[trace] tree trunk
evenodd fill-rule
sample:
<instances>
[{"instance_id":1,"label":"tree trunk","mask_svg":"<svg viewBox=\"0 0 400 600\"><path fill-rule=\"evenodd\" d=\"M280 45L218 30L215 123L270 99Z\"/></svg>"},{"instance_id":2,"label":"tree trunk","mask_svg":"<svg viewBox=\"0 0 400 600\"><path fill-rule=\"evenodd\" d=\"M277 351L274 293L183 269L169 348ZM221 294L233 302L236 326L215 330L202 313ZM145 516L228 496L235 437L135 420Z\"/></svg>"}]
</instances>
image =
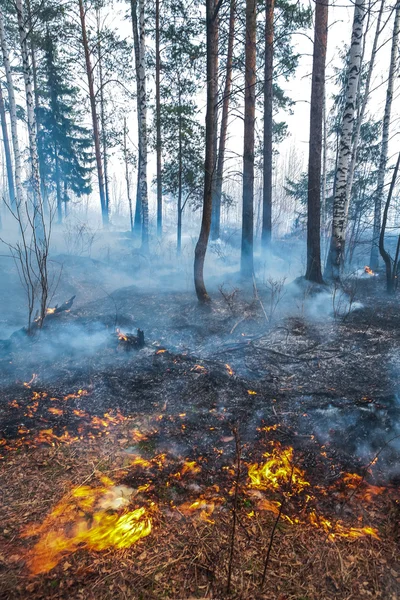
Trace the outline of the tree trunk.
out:
<instances>
[{"instance_id":1,"label":"tree trunk","mask_svg":"<svg viewBox=\"0 0 400 600\"><path fill-rule=\"evenodd\" d=\"M195 248L194 271L194 282L196 292L199 302L204 303L210 302L210 298L207 292L204 281L204 265L211 225L213 181L214 157L214 144L215 108L217 52L217 27L214 14L215 10L215 0L206 0L206 25L207 47L207 74L206 72L207 90L206 130L205 149L205 170L202 220L199 238Z\"/></svg>"},{"instance_id":2,"label":"tree trunk","mask_svg":"<svg viewBox=\"0 0 400 600\"><path fill-rule=\"evenodd\" d=\"M228 122L230 98L232 83L233 49L234 45L235 31L236 0L231 0L230 6L228 48L227 52L225 85L223 94L222 111L216 175L215 188L215 192L213 200L212 222L211 229L211 238L216 241L220 236L221 203L222 193L223 175L226 145Z\"/></svg>"},{"instance_id":3,"label":"tree trunk","mask_svg":"<svg viewBox=\"0 0 400 600\"><path fill-rule=\"evenodd\" d=\"M178 134L179 138L178 145L178 201L177 214L178 218L177 227L177 253L179 257L181 253L182 227L182 214L183 210L182 203L182 171L183 167L182 144L182 123L181 106L181 102L180 81L179 84L179 106L178 104L179 112L179 119Z\"/></svg>"},{"instance_id":4,"label":"tree trunk","mask_svg":"<svg viewBox=\"0 0 400 600\"><path fill-rule=\"evenodd\" d=\"M245 95L244 118L244 139L243 162L243 196L242 221L241 266L241 274L244 279L249 280L253 277L253 251L254 175L254 153L255 131L255 96L256 74L256 0L246 0L246 30L245 53Z\"/></svg>"},{"instance_id":5,"label":"tree trunk","mask_svg":"<svg viewBox=\"0 0 400 600\"><path fill-rule=\"evenodd\" d=\"M393 192L397 179L400 163L400 154L399 152L389 191L385 205L382 222L379 241L379 251L385 263L386 272L387 292L391 294L394 292L394 280L396 273L398 256L393 263L393 272L392 269L392 261L388 252L386 251L384 243L388 213Z\"/></svg>"},{"instance_id":6,"label":"tree trunk","mask_svg":"<svg viewBox=\"0 0 400 600\"><path fill-rule=\"evenodd\" d=\"M34 101L34 96L32 72L29 60L27 41L27 34L25 26L25 18L22 0L16 0L16 6L18 22L18 26L22 60L22 66L25 89L27 112L27 119L31 167L31 182L33 194L33 200L35 215L34 215L39 234L43 227L43 207L42 202L38 152L37 147L37 136Z\"/></svg>"},{"instance_id":7,"label":"tree trunk","mask_svg":"<svg viewBox=\"0 0 400 600\"><path fill-rule=\"evenodd\" d=\"M128 202L129 206L130 222L130 226L132 233L134 229L133 217L132 202L130 191L129 163L128 159L127 136L127 131L126 118L124 118L123 141L123 152L125 167L125 176L127 195Z\"/></svg>"},{"instance_id":8,"label":"tree trunk","mask_svg":"<svg viewBox=\"0 0 400 600\"><path fill-rule=\"evenodd\" d=\"M56 189L57 211L57 220L58 224L62 224L62 202L61 181L59 163L59 158L58 149L56 146L54 150L55 156L55 162L56 184Z\"/></svg>"},{"instance_id":9,"label":"tree trunk","mask_svg":"<svg viewBox=\"0 0 400 600\"><path fill-rule=\"evenodd\" d=\"M3 139L7 175L9 198L11 208L15 207L15 191L13 169L10 146L8 132L4 102L1 82L0 85L0 116Z\"/></svg>"},{"instance_id":10,"label":"tree trunk","mask_svg":"<svg viewBox=\"0 0 400 600\"><path fill-rule=\"evenodd\" d=\"M343 264L347 221L346 214L346 199L349 165L352 149L352 138L354 126L357 90L361 67L363 28L365 9L365 0L356 0L348 67L348 74L345 105L342 119L340 143L337 166L335 174L335 190L333 208L332 234L326 270L326 276L330 279L339 280Z\"/></svg>"},{"instance_id":11,"label":"tree trunk","mask_svg":"<svg viewBox=\"0 0 400 600\"><path fill-rule=\"evenodd\" d=\"M145 61L145 23L144 0L139 0L139 23L137 16L138 5L137 0L131 0L131 9L135 56L135 64L137 88L137 100L139 151L138 180L138 188L140 201L142 234L142 250L148 251L149 236L148 211L147 172L147 109L146 86Z\"/></svg>"},{"instance_id":12,"label":"tree trunk","mask_svg":"<svg viewBox=\"0 0 400 600\"><path fill-rule=\"evenodd\" d=\"M94 88L93 70L91 63L86 27L86 20L83 0L78 0L79 4L81 27L83 48L84 48L87 78L88 78L89 96L90 101L95 151L100 199L102 216L103 226L107 227L109 223L109 219L108 210L105 193L103 167L101 153L100 139L95 97Z\"/></svg>"},{"instance_id":13,"label":"tree trunk","mask_svg":"<svg viewBox=\"0 0 400 600\"><path fill-rule=\"evenodd\" d=\"M394 81L397 63L400 28L400 1L398 1L396 7L392 41L391 55L386 96L382 133L382 141L381 150L378 173L377 189L375 196L373 236L370 260L370 265L372 269L377 269L379 265L378 254L378 242L381 229L381 210L384 193L384 187L388 156L389 134Z\"/></svg>"},{"instance_id":14,"label":"tree trunk","mask_svg":"<svg viewBox=\"0 0 400 600\"><path fill-rule=\"evenodd\" d=\"M353 149L350 163L346 195L346 205L345 209L346 219L347 219L351 199L354 175L357 159L358 145L361 129L369 96L369 92L372 74L375 62L378 41L381 30L380 27L385 1L386 0L381 0L380 10L379 10L373 45L365 84L365 88L357 120L356 130L353 139L352 147ZM359 83L361 82L361 78L359 78Z\"/></svg>"},{"instance_id":15,"label":"tree trunk","mask_svg":"<svg viewBox=\"0 0 400 600\"><path fill-rule=\"evenodd\" d=\"M5 36L3 12L0 7L0 39L3 62L5 70L7 83L11 130L11 134L14 158L14 163L15 185L17 206L20 206L23 199L22 173L21 164L21 156L19 147L19 143L17 123L17 117L15 95L13 80L9 56L9 52Z\"/></svg>"},{"instance_id":16,"label":"tree trunk","mask_svg":"<svg viewBox=\"0 0 400 600\"><path fill-rule=\"evenodd\" d=\"M108 166L107 140L106 129L105 109L104 90L103 70L101 49L100 30L100 10L97 6L96 11L97 35L98 67L99 73L100 112L101 132L101 140L103 153L104 175L105 201L106 203L108 218L110 214L110 200L109 189Z\"/></svg>"},{"instance_id":17,"label":"tree trunk","mask_svg":"<svg viewBox=\"0 0 400 600\"><path fill-rule=\"evenodd\" d=\"M326 50L327 50L328 16L328 3L324 0L316 0L312 80L310 115L310 135L308 177L308 197L307 236L307 264L306 279L316 283L323 283L321 267L321 247L320 243L321 233L321 170L322 148L322 134L324 99Z\"/></svg>"},{"instance_id":18,"label":"tree trunk","mask_svg":"<svg viewBox=\"0 0 400 600\"><path fill-rule=\"evenodd\" d=\"M155 84L156 106L156 158L157 202L157 234L160 239L162 236L162 206L163 202L162 197L162 159L161 152L162 148L161 143L161 110L160 87L161 62L160 51L160 0L156 0L155 29L155 41L156 63Z\"/></svg>"},{"instance_id":19,"label":"tree trunk","mask_svg":"<svg viewBox=\"0 0 400 600\"><path fill-rule=\"evenodd\" d=\"M267 0L266 4L265 25L265 56L264 79L264 121L263 144L263 215L261 240L262 248L264 252L270 247L272 234L272 176L273 146L272 142L273 130L273 55L274 33L274 0Z\"/></svg>"}]
</instances>

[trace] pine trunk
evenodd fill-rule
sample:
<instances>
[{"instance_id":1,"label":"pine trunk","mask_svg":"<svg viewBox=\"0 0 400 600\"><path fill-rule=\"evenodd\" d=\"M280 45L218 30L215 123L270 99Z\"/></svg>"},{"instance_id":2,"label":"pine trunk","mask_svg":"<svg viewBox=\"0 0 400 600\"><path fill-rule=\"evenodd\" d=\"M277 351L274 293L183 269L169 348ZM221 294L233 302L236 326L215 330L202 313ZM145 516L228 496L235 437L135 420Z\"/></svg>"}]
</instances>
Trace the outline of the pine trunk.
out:
<instances>
[{"instance_id":1,"label":"pine trunk","mask_svg":"<svg viewBox=\"0 0 400 600\"><path fill-rule=\"evenodd\" d=\"M225 84L223 95L220 133L216 173L215 190L213 201L211 233L211 238L216 241L220 236L221 203L222 195L223 174L227 134L230 98L232 82L233 52L235 33L236 0L231 0L230 6L228 48L227 52Z\"/></svg>"},{"instance_id":2,"label":"pine trunk","mask_svg":"<svg viewBox=\"0 0 400 600\"><path fill-rule=\"evenodd\" d=\"M29 58L27 42L27 34L25 26L25 21L24 10L22 0L16 0L16 8L17 12L19 36L22 59L22 66L25 89L27 112L27 120L29 143L31 166L31 183L33 195L33 201L35 216L35 224L38 228L39 234L43 227L43 207L42 202L38 152L37 145L37 133L36 126L33 81L31 66L29 62Z\"/></svg>"},{"instance_id":3,"label":"pine trunk","mask_svg":"<svg viewBox=\"0 0 400 600\"><path fill-rule=\"evenodd\" d=\"M214 14L215 8L215 0L206 0L206 26L207 48L207 74L206 72L207 90L206 130L205 149L205 171L202 220L199 238L195 249L194 272L194 280L195 288L198 300L202 303L206 303L210 301L204 282L204 264L208 243L211 225L213 180L214 158L214 144L215 108L217 57L218 48L217 39L217 27Z\"/></svg>"},{"instance_id":4,"label":"pine trunk","mask_svg":"<svg viewBox=\"0 0 400 600\"><path fill-rule=\"evenodd\" d=\"M266 4L265 27L265 56L264 79L264 121L263 144L263 213L261 243L264 252L270 247L272 234L272 185L273 137L273 60L274 28L274 0L267 0Z\"/></svg>"},{"instance_id":5,"label":"pine trunk","mask_svg":"<svg viewBox=\"0 0 400 600\"><path fill-rule=\"evenodd\" d=\"M156 0L155 31L156 70L155 77L156 112L156 158L157 202L157 234L160 239L162 236L162 206L163 202L162 197L162 181L161 130L161 110L160 87L161 64L160 49L160 0Z\"/></svg>"},{"instance_id":6,"label":"pine trunk","mask_svg":"<svg viewBox=\"0 0 400 600\"><path fill-rule=\"evenodd\" d=\"M82 40L85 56L86 70L88 81L89 93L92 121L95 152L98 180L102 216L103 226L107 227L109 223L109 217L105 193L103 167L101 153L98 119L96 109L96 105L94 87L93 69L91 64L89 47L86 29L86 18L83 0L78 0L79 4L81 26Z\"/></svg>"},{"instance_id":7,"label":"pine trunk","mask_svg":"<svg viewBox=\"0 0 400 600\"><path fill-rule=\"evenodd\" d=\"M307 264L306 279L316 283L322 283L320 233L321 235L321 181L322 135L324 105L325 71L328 25L328 3L324 0L316 0L312 80L310 116L310 135L308 177L308 205L307 228Z\"/></svg>"},{"instance_id":8,"label":"pine trunk","mask_svg":"<svg viewBox=\"0 0 400 600\"><path fill-rule=\"evenodd\" d=\"M15 207L15 191L13 169L10 146L8 132L4 102L1 82L0 85L0 116L3 139L6 166L8 187L8 192L10 204L11 208Z\"/></svg>"},{"instance_id":9,"label":"pine trunk","mask_svg":"<svg viewBox=\"0 0 400 600\"><path fill-rule=\"evenodd\" d=\"M145 23L144 0L139 0L139 5L136 0L131 0L131 8L135 56L135 64L137 87L137 101L139 149L138 180L138 198L140 198L140 203L142 234L142 249L147 252L149 241L149 224L147 180L147 109L146 86L145 61ZM137 15L138 7L139 9L139 20ZM136 211L138 211L138 202Z\"/></svg>"},{"instance_id":10,"label":"pine trunk","mask_svg":"<svg viewBox=\"0 0 400 600\"><path fill-rule=\"evenodd\" d=\"M244 279L251 280L253 273L253 252L254 190L254 153L255 131L255 96L256 74L256 0L246 0L246 29L245 52L245 95L244 118L244 139L243 162L243 196L242 221L241 266L241 274Z\"/></svg>"},{"instance_id":11,"label":"pine trunk","mask_svg":"<svg viewBox=\"0 0 400 600\"><path fill-rule=\"evenodd\" d=\"M379 265L378 254L379 249L378 245L381 228L381 212L384 194L384 187L388 156L389 134L393 93L394 80L398 58L398 49L400 29L400 3L398 0L396 7L392 41L391 55L386 96L382 133L382 141L381 150L378 173L377 188L375 198L373 237L370 260L370 265L372 269L377 269Z\"/></svg>"},{"instance_id":12,"label":"pine trunk","mask_svg":"<svg viewBox=\"0 0 400 600\"><path fill-rule=\"evenodd\" d=\"M21 155L19 147L19 143L17 121L17 116L15 94L13 80L9 56L9 51L5 36L4 19L2 11L0 7L0 39L3 62L5 70L7 83L11 130L11 134L14 159L14 165L15 185L17 206L20 206L23 199L22 173L21 164Z\"/></svg>"},{"instance_id":13,"label":"pine trunk","mask_svg":"<svg viewBox=\"0 0 400 600\"><path fill-rule=\"evenodd\" d=\"M365 9L365 0L356 0L349 58L345 105L342 120L340 141L334 187L335 191L334 195L332 229L332 234L326 270L326 276L330 279L339 280L344 261L345 241L347 221L346 212L346 198L350 160L352 152L352 139L354 126L358 84L361 67L362 44Z\"/></svg>"}]
</instances>

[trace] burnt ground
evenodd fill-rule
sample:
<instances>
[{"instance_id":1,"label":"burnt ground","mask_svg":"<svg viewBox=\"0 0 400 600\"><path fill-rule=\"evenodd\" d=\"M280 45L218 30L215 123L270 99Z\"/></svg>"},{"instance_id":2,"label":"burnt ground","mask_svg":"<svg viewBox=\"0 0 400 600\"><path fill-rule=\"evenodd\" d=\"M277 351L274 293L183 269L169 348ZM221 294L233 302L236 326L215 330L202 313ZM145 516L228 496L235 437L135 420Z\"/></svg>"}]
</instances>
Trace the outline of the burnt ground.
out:
<instances>
[{"instance_id":1,"label":"burnt ground","mask_svg":"<svg viewBox=\"0 0 400 600\"><path fill-rule=\"evenodd\" d=\"M2 345L1 366L4 384L0 408L3 536L0 572L0 598L187 598L191 597L292 598L397 598L400 594L400 570L397 565L400 409L397 399L400 363L400 307L397 299L381 295L382 283L373 278L360 280L350 291L351 307L337 293L335 305L325 292L290 286L286 294L274 295L266 289L247 295L233 289L216 294L211 308L199 308L191 293L145 293L135 286L121 289L48 322L40 335L31 341L20 335ZM64 494L83 481L97 482L101 471L119 484L135 489L147 482L150 491L140 501L157 506L152 534L129 549L95 553L80 549L47 573L29 576L29 555L35 540L20 537L27 523L40 522ZM276 514L260 510L246 483L247 465L260 462L272 444L279 448L293 447L293 465L304 471L313 490L312 499L290 493L291 481L268 497L276 502L287 496L284 514L302 524L278 523L279 540L274 542L268 580L262 593L257 591L262 565ZM374 526L380 540L370 536L350 541L344 537L332 542L326 529L311 526L307 516L314 509L326 518L347 527ZM211 502L209 494L214 494L215 518L195 520L170 511L200 497ZM124 332L145 331L146 348L127 352L125 343L114 333L117 326ZM240 523L235 539L235 557L231 590L226 590L234 502ZM239 497L234 491L238 445L241 464ZM356 490L345 483L344 472L359 475ZM200 471L184 475L183 462L196 461ZM143 470L129 461L138 456L152 463ZM368 490L372 484L380 486L375 499Z\"/></svg>"}]
</instances>

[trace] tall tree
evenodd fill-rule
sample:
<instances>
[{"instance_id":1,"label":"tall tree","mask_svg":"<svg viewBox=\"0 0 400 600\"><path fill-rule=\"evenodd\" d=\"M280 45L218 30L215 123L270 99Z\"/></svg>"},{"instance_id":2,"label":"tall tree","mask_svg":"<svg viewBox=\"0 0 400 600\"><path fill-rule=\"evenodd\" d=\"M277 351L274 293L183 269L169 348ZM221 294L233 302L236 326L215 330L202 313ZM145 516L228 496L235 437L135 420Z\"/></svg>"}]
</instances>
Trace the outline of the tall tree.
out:
<instances>
[{"instance_id":1,"label":"tall tree","mask_svg":"<svg viewBox=\"0 0 400 600\"><path fill-rule=\"evenodd\" d=\"M135 57L135 65L137 88L138 141L139 153L138 176L138 186L137 203L135 219L135 226L141 214L142 241L142 248L147 252L149 239L148 206L147 173L147 108L146 85L146 77L145 34L145 7L144 0L131 0L131 12L133 32Z\"/></svg>"},{"instance_id":2,"label":"tall tree","mask_svg":"<svg viewBox=\"0 0 400 600\"><path fill-rule=\"evenodd\" d=\"M381 213L384 194L384 187L388 156L389 134L393 96L394 79L398 60L399 45L400 25L400 0L396 4L392 41L391 54L387 86L386 97L382 130L382 139L377 188L375 198L373 237L370 260L371 269L376 269L378 265L379 240L381 228Z\"/></svg>"},{"instance_id":3,"label":"tall tree","mask_svg":"<svg viewBox=\"0 0 400 600\"><path fill-rule=\"evenodd\" d=\"M161 92L160 88L161 66L160 43L160 0L156 0L155 13L155 50L156 54L155 77L156 114L156 176L157 198L157 234L160 239L162 236L163 199L162 196L162 151L161 128Z\"/></svg>"},{"instance_id":4,"label":"tall tree","mask_svg":"<svg viewBox=\"0 0 400 600\"><path fill-rule=\"evenodd\" d=\"M267 250L271 243L272 225L272 193L273 129L273 56L274 34L274 0L266 0L265 26L264 83L264 121L263 144L263 207L262 236L261 240L263 251Z\"/></svg>"},{"instance_id":5,"label":"tall tree","mask_svg":"<svg viewBox=\"0 0 400 600\"><path fill-rule=\"evenodd\" d=\"M8 187L8 191L10 206L13 207L15 206L15 193L14 178L13 169L9 139L8 132L5 107L2 89L2 85L0 82L0 117L3 139L4 150L6 165Z\"/></svg>"},{"instance_id":6,"label":"tall tree","mask_svg":"<svg viewBox=\"0 0 400 600\"><path fill-rule=\"evenodd\" d=\"M26 20L22 0L16 0L16 6L19 36L22 60L22 68L25 87L25 91L27 111L27 118L29 145L31 164L31 183L33 195L33 202L35 210L35 222L38 229L38 233L42 233L43 227L43 208L39 167L39 161L37 145L37 135L32 71L29 59L27 40Z\"/></svg>"},{"instance_id":7,"label":"tall tree","mask_svg":"<svg viewBox=\"0 0 400 600\"><path fill-rule=\"evenodd\" d=\"M244 118L243 177L242 235L241 252L241 275L247 280L252 278L253 272L253 225L254 207L254 154L255 132L255 100L256 70L256 0L246 0L246 25L245 48L245 95Z\"/></svg>"},{"instance_id":8,"label":"tall tree","mask_svg":"<svg viewBox=\"0 0 400 600\"><path fill-rule=\"evenodd\" d=\"M225 82L222 101L222 110L218 151L217 164L215 183L215 193L213 199L213 203L211 233L211 238L216 241L220 236L220 228L221 208L222 194L223 176L228 125L229 110L232 82L233 60L233 54L235 35L236 0L230 0L229 27L226 65Z\"/></svg>"},{"instance_id":9,"label":"tall tree","mask_svg":"<svg viewBox=\"0 0 400 600\"><path fill-rule=\"evenodd\" d=\"M217 63L218 54L216 14L220 4L216 5L215 0L206 0L206 10L207 70L206 74L207 90L206 126L205 145L204 182L202 222L199 237L195 250L194 269L194 282L198 301L205 304L210 301L204 282L204 264L208 243L211 225L212 205L214 158L215 101L216 91Z\"/></svg>"},{"instance_id":10,"label":"tall tree","mask_svg":"<svg viewBox=\"0 0 400 600\"><path fill-rule=\"evenodd\" d=\"M8 99L10 118L12 144L13 148L14 162L15 185L16 191L16 202L19 207L23 199L22 174L21 159L21 155L19 146L19 142L17 122L17 109L15 97L14 84L9 55L9 51L5 32L3 11L0 6L0 40L3 64L5 69L8 92Z\"/></svg>"},{"instance_id":11,"label":"tall tree","mask_svg":"<svg viewBox=\"0 0 400 600\"><path fill-rule=\"evenodd\" d=\"M85 58L86 72L88 82L93 132L98 184L100 198L101 210L103 226L107 227L109 223L109 217L105 191L103 165L101 153L101 148L99 128L98 117L96 109L96 102L94 86L93 68L92 68L89 45L86 24L86 11L82 0L78 0L79 4L79 9L82 40Z\"/></svg>"},{"instance_id":12,"label":"tall tree","mask_svg":"<svg viewBox=\"0 0 400 600\"><path fill-rule=\"evenodd\" d=\"M41 123L41 127L38 134L38 146L41 165L41 173L47 190L56 192L58 222L62 221L63 209L67 214L67 203L70 199L70 191L79 197L91 192L90 180L92 168L92 140L90 131L78 124L82 117L77 108L80 104L79 90L70 83L73 79L73 74L69 72L70 57L68 55L61 58L56 46L56 34L51 35L48 27L44 45L44 59L40 68L39 73L42 84L38 94L41 100L38 115Z\"/></svg>"},{"instance_id":13,"label":"tall tree","mask_svg":"<svg viewBox=\"0 0 400 600\"><path fill-rule=\"evenodd\" d=\"M310 115L310 135L308 177L308 190L307 241L307 264L306 279L318 283L322 283L320 236L321 210L321 170L322 148L322 135L325 77L325 67L327 44L328 20L328 3L324 0L316 0L312 80Z\"/></svg>"},{"instance_id":14,"label":"tall tree","mask_svg":"<svg viewBox=\"0 0 400 600\"><path fill-rule=\"evenodd\" d=\"M346 212L346 197L349 167L352 150L352 143L357 97L358 83L361 67L362 45L365 8L365 0L356 0L355 6L347 73L346 97L341 126L340 144L338 153L334 187L335 193L333 207L332 234L329 253L326 268L326 276L330 279L339 279L344 259L345 240L347 223Z\"/></svg>"}]
</instances>

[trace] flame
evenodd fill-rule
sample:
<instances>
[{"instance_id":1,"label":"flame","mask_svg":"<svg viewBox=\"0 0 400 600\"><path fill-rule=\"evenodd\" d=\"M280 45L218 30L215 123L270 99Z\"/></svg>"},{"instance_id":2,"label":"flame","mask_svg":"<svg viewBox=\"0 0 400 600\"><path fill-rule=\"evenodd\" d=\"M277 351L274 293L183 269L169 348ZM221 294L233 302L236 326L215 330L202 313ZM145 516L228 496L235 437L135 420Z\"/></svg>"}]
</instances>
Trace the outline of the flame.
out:
<instances>
[{"instance_id":1,"label":"flame","mask_svg":"<svg viewBox=\"0 0 400 600\"><path fill-rule=\"evenodd\" d=\"M63 415L64 411L63 410L59 408L51 407L52 408L48 408L48 412L55 415Z\"/></svg>"},{"instance_id":2,"label":"flame","mask_svg":"<svg viewBox=\"0 0 400 600\"><path fill-rule=\"evenodd\" d=\"M232 369L229 364L225 364L225 367L229 375L232 376L234 375L234 371Z\"/></svg>"},{"instance_id":3,"label":"flame","mask_svg":"<svg viewBox=\"0 0 400 600\"><path fill-rule=\"evenodd\" d=\"M56 307L52 308L48 307L46 310L46 315L53 314L56 312Z\"/></svg>"},{"instance_id":4,"label":"flame","mask_svg":"<svg viewBox=\"0 0 400 600\"><path fill-rule=\"evenodd\" d=\"M79 398L83 396L85 396L89 394L90 393L86 390L79 389L77 392L78 393L71 393L63 397L64 401L68 401L70 399L74 399Z\"/></svg>"},{"instance_id":5,"label":"flame","mask_svg":"<svg viewBox=\"0 0 400 600\"><path fill-rule=\"evenodd\" d=\"M370 536L376 539L380 539L376 529L368 526L360 528L356 527L346 527L338 520L337 522L333 523L329 520L319 515L314 511L309 512L309 521L314 527L321 528L328 534L328 538L332 541L337 537L355 539L367 536Z\"/></svg>"},{"instance_id":6,"label":"flame","mask_svg":"<svg viewBox=\"0 0 400 600\"><path fill-rule=\"evenodd\" d=\"M344 483L347 489L352 489L357 490L357 497L369 502L374 497L381 494L385 491L385 488L383 487L373 485L364 480L361 476L357 474L345 473L343 476L341 481Z\"/></svg>"},{"instance_id":7,"label":"flame","mask_svg":"<svg viewBox=\"0 0 400 600\"><path fill-rule=\"evenodd\" d=\"M72 553L82 547L92 550L99 551L111 548L128 548L139 540L151 533L152 523L148 510L144 507L128 510L127 508L134 490L125 486L116 486L109 478L101 477L102 485L97 487L81 486L73 489L71 493L64 496L42 523L28 527L21 537L41 536L27 557L29 568L34 575L48 571L55 567L66 553Z\"/></svg>"},{"instance_id":8,"label":"flame","mask_svg":"<svg viewBox=\"0 0 400 600\"><path fill-rule=\"evenodd\" d=\"M208 500L201 498L193 502L188 502L183 504L179 506L179 511L183 513L186 516L192 516L197 514L198 518L204 521L209 523L214 524L215 522L211 517L215 509L215 500Z\"/></svg>"},{"instance_id":9,"label":"flame","mask_svg":"<svg viewBox=\"0 0 400 600\"><path fill-rule=\"evenodd\" d=\"M197 364L191 369L193 371L207 373L207 369L204 366Z\"/></svg>"},{"instance_id":10,"label":"flame","mask_svg":"<svg viewBox=\"0 0 400 600\"><path fill-rule=\"evenodd\" d=\"M33 383L35 382L38 376L37 374L33 373L31 380L29 382L25 382L23 383L24 387L30 388L32 384Z\"/></svg>"},{"instance_id":11,"label":"flame","mask_svg":"<svg viewBox=\"0 0 400 600\"><path fill-rule=\"evenodd\" d=\"M374 276L375 276L375 272L368 266L365 266L364 268L364 272L369 275Z\"/></svg>"},{"instance_id":12,"label":"flame","mask_svg":"<svg viewBox=\"0 0 400 600\"><path fill-rule=\"evenodd\" d=\"M158 355L164 353L168 352L167 351L166 349L160 348L162 349L158 349L155 354Z\"/></svg>"},{"instance_id":13,"label":"flame","mask_svg":"<svg viewBox=\"0 0 400 600\"><path fill-rule=\"evenodd\" d=\"M257 392L253 390L247 390L247 393L250 395L257 395Z\"/></svg>"},{"instance_id":14,"label":"flame","mask_svg":"<svg viewBox=\"0 0 400 600\"><path fill-rule=\"evenodd\" d=\"M127 335L121 332L119 328L116 328L116 333L118 337L119 340L123 341L127 341L128 339Z\"/></svg>"},{"instance_id":15,"label":"flame","mask_svg":"<svg viewBox=\"0 0 400 600\"><path fill-rule=\"evenodd\" d=\"M293 447L283 448L279 442L276 442L273 447L272 452L268 452L263 455L267 460L263 465L253 464L248 467L248 474L251 481L250 486L262 490L271 489L273 490L280 489L282 485L291 483L291 493L297 493L310 486L310 483L304 479L304 471L293 465Z\"/></svg>"}]
</instances>

